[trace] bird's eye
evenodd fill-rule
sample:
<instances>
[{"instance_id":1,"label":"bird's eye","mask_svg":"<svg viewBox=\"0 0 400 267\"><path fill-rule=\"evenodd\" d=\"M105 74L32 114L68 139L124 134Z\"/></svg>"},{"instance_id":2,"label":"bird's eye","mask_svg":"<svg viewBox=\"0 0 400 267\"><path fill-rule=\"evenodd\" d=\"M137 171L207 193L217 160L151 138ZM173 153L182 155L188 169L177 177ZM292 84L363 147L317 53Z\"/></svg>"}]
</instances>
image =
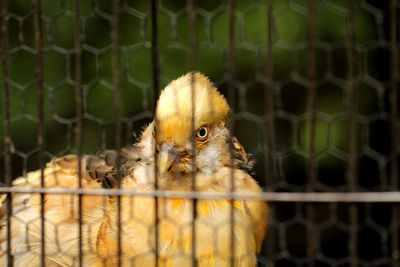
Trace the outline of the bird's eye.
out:
<instances>
[{"instance_id":1,"label":"bird's eye","mask_svg":"<svg viewBox=\"0 0 400 267\"><path fill-rule=\"evenodd\" d=\"M196 135L197 139L201 140L205 140L208 136L209 132L208 127L204 126L200 128L198 129L200 130L198 130Z\"/></svg>"}]
</instances>

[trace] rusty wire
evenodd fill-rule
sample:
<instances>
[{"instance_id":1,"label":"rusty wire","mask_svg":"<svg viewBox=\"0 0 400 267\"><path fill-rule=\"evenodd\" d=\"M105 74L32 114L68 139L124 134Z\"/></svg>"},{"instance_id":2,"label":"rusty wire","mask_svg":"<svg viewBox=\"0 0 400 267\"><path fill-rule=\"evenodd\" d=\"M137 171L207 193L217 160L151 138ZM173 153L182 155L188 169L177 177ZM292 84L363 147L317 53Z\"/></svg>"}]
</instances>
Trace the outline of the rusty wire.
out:
<instances>
[{"instance_id":1,"label":"rusty wire","mask_svg":"<svg viewBox=\"0 0 400 267\"><path fill-rule=\"evenodd\" d=\"M356 132L356 124L355 120L356 112L356 91L355 84L356 62L355 17L355 1L348 1L349 5L348 28L348 84L348 102L349 124L349 158L347 179L349 180L349 191L356 191L356 184L358 180L356 167L357 169ZM349 250L351 259L350 262L352 267L357 266L357 233L358 227L357 223L358 219L357 212L357 206L353 202L350 206L350 233Z\"/></svg>"},{"instance_id":2,"label":"rusty wire","mask_svg":"<svg viewBox=\"0 0 400 267\"><path fill-rule=\"evenodd\" d=\"M188 0L188 9L189 25L188 29L190 49L189 50L189 68L191 72L191 100L192 104L191 109L191 131L194 132L195 130L195 111L196 107L195 98L195 87L196 79L195 81L196 59L196 21L195 4L195 0ZM197 216L197 200L195 197L193 200L192 223L191 228L192 226L192 252L192 266L197 267L198 263L195 256L197 247L196 246L196 239L197 241L196 232L196 226L195 224ZM192 165L192 191L196 192L196 177L195 166L196 162L195 143L195 136L192 136L192 147L191 151Z\"/></svg>"},{"instance_id":3,"label":"rusty wire","mask_svg":"<svg viewBox=\"0 0 400 267\"><path fill-rule=\"evenodd\" d=\"M9 21L8 12L8 4L6 0L1 1L1 20L2 22L1 26L2 46L2 62L4 94L3 98L4 104L4 172L4 179L7 186L10 187L12 184L11 161L11 148L10 125L10 92L9 88L8 57L8 19ZM11 193L8 193L6 198L7 204L7 214L6 212L7 220L7 261L11 267L13 261L13 257L11 253L11 226L12 204L12 200Z\"/></svg>"},{"instance_id":4,"label":"rusty wire","mask_svg":"<svg viewBox=\"0 0 400 267\"><path fill-rule=\"evenodd\" d=\"M120 166L121 144L121 92L120 94L121 86L121 65L120 60L121 56L120 49L120 0L112 0L112 31L113 53L113 81L114 85L113 94L114 119L115 149L117 153L115 164L116 168L119 170ZM121 201L121 197L117 195L117 262L117 266L121 266L121 257L122 253L121 242ZM116 174L117 182L117 187L121 189L121 174L118 170Z\"/></svg>"},{"instance_id":5,"label":"rusty wire","mask_svg":"<svg viewBox=\"0 0 400 267\"><path fill-rule=\"evenodd\" d=\"M74 37L75 59L75 99L77 120L76 124L77 128L77 139L76 143L78 160L78 188L82 189L82 153L83 133L82 98L82 75L81 66L82 62L81 59L82 53L81 36L81 32L80 9L79 0L74 0ZM79 258L78 260L79 266L83 266L82 247L83 240L82 237L82 195L78 195L78 204L79 244Z\"/></svg>"},{"instance_id":6,"label":"rusty wire","mask_svg":"<svg viewBox=\"0 0 400 267\"><path fill-rule=\"evenodd\" d=\"M32 193L55 194L69 194L117 196L142 196L162 198L168 198L209 199L224 199L263 200L273 202L296 202L319 203L328 203L332 202L343 203L395 203L400 202L400 192L322 192L265 192L257 195L237 193L201 192L186 192L162 190L152 191L118 190L119 189L74 189L52 188L30 188L0 187L1 191L5 193Z\"/></svg>"},{"instance_id":7,"label":"rusty wire","mask_svg":"<svg viewBox=\"0 0 400 267\"><path fill-rule=\"evenodd\" d=\"M307 40L308 44L308 65L307 72L309 81L308 92L308 110L309 116L308 120L309 126L309 151L308 168L307 191L310 192L314 191L316 176L315 144L315 133L316 107L316 81L315 58L315 42L314 38L315 34L315 0L308 0ZM314 211L315 207L310 203L307 207L307 233L309 237L307 240L307 256L309 261L308 265L311 267L315 267L315 259L316 235L314 221Z\"/></svg>"},{"instance_id":8,"label":"rusty wire","mask_svg":"<svg viewBox=\"0 0 400 267\"><path fill-rule=\"evenodd\" d=\"M157 15L158 7L158 0L151 0L151 23L152 27L151 34L152 69L153 96L154 123L154 127L157 128L158 122L156 114L156 110L157 102L159 94L159 79L160 73L158 41L158 13ZM157 260L159 253L159 199L155 196L155 257ZM155 182L154 189L158 190L159 186L158 181L158 167L156 163L154 169ZM157 146L155 146L154 151L154 158L157 158ZM157 140L157 133L155 130L154 135L155 140ZM158 261L156 261L156 267L158 266Z\"/></svg>"},{"instance_id":9,"label":"rusty wire","mask_svg":"<svg viewBox=\"0 0 400 267\"><path fill-rule=\"evenodd\" d=\"M390 178L393 190L398 190L398 182L399 176L398 163L397 165L399 154L399 133L398 110L398 94L399 70L399 66L398 35L398 1L392 0L390 5L391 11L390 15L391 17L391 56L392 54L391 63L390 92L391 124L391 137L392 143L391 154L392 160ZM395 204L392 208L392 216L390 228L391 228L392 242L392 266L399 266L400 257L399 244L399 207Z\"/></svg>"},{"instance_id":10,"label":"rusty wire","mask_svg":"<svg viewBox=\"0 0 400 267\"><path fill-rule=\"evenodd\" d=\"M229 102L233 112L234 112L233 104L236 100L235 87L235 81L236 77L235 68L235 27L234 25L236 20L235 15L235 10L236 0L228 0L228 13L229 17L228 38L229 43L228 50L228 102ZM230 241L230 265L233 266L235 265L235 259L234 255L235 245L235 238L234 234L235 227L234 204L234 199L231 199L230 212ZM230 164L231 168L230 191L232 193L236 191L235 185L234 168L231 167L234 166L233 149L230 145ZM234 131L235 124L232 118L229 123L230 136L235 136Z\"/></svg>"},{"instance_id":11,"label":"rusty wire","mask_svg":"<svg viewBox=\"0 0 400 267\"><path fill-rule=\"evenodd\" d=\"M44 101L43 66L42 33L41 4L41 0L36 0L34 5L35 31L35 43L36 53L35 72L37 81L38 93L38 135L37 139L38 149L38 165L40 169L41 177L41 185L42 189L45 185L44 180L44 167L45 169L44 160ZM42 192L40 196L41 204L41 209L40 213L41 219L41 266L45 267L45 263L44 259L46 254L45 245L45 215L44 217L45 207L44 205L45 201L45 196Z\"/></svg>"}]
</instances>

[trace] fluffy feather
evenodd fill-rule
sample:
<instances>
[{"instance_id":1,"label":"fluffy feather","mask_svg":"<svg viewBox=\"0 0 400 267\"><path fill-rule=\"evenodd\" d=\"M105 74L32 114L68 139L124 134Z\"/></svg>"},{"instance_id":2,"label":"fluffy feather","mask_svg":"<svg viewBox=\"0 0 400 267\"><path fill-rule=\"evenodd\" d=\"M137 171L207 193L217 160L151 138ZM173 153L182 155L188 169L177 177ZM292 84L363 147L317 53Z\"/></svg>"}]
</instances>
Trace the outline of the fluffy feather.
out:
<instances>
[{"instance_id":1,"label":"fluffy feather","mask_svg":"<svg viewBox=\"0 0 400 267\"><path fill-rule=\"evenodd\" d=\"M171 140L180 145L184 145L192 133L192 122L191 118L192 114L192 78L193 76L194 106L194 112L195 130L205 123L212 124L225 119L229 112L229 107L226 100L217 90L212 84L207 77L197 72L198 73L189 73L170 83L161 94L157 105L156 116L158 123L158 140Z\"/></svg>"}]
</instances>

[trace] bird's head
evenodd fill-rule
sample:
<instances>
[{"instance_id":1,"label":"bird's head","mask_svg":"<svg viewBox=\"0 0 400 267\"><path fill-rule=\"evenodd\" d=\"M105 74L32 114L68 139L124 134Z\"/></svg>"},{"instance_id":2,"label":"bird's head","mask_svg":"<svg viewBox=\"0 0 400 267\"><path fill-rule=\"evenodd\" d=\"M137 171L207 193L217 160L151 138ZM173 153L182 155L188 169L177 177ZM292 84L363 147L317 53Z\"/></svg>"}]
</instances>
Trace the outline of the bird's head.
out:
<instances>
[{"instance_id":1,"label":"bird's head","mask_svg":"<svg viewBox=\"0 0 400 267\"><path fill-rule=\"evenodd\" d=\"M158 166L160 177L164 176L169 172L174 173L187 174L192 170L193 162L197 171L212 173L218 167L229 158L229 149L227 146L227 139L229 135L229 131L226 127L226 120L230 110L227 102L223 95L218 92L217 88L213 86L209 79L200 73L189 73L173 81L163 90L158 101L155 116L155 122L153 122L153 139L155 135L155 139L157 154L156 162Z\"/></svg>"}]
</instances>

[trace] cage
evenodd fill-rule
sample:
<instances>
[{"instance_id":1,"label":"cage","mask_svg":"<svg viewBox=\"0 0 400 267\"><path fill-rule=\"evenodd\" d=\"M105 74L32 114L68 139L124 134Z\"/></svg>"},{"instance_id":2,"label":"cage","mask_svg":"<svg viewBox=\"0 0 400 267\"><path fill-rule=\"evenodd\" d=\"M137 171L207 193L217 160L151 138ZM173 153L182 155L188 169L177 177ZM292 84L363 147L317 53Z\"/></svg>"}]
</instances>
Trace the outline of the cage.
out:
<instances>
[{"instance_id":1,"label":"cage","mask_svg":"<svg viewBox=\"0 0 400 267\"><path fill-rule=\"evenodd\" d=\"M61 226L46 220L43 206L46 195L75 195L80 201L92 193L103 198L105 206L110 195L120 198L133 193L121 190L88 192L79 188L66 190L48 188L22 189L12 186L12 181L19 177L27 177L30 171L44 168L46 161L72 153L81 156L111 149L121 153L122 147L136 142L141 129L152 120L156 102L161 91L169 82L194 69L209 76L228 101L232 110L231 119L232 132L256 162L252 175L263 189L263 194L257 199L269 202L270 222L257 262L258 266L399 266L399 260L399 114L398 86L399 82L399 4L397 0L384 1L364 0L265 0L189 1L73 0L2 0L2 96L1 132L2 184L0 190L3 195L1 252L10 266L21 257L11 241L11 219L16 220L29 231L30 227L38 227L43 235ZM13 209L12 195L36 193L42 206L40 216L33 221L18 217L18 210ZM79 256L71 265L86 265L82 258L83 224L81 207L79 212ZM41 265L45 266L46 239L39 236L36 245L42 247L35 257ZM151 193L158 202L169 196L167 191L157 190ZM192 192L181 197L196 199L208 196ZM244 196L229 194L223 196L233 200Z\"/></svg>"}]
</instances>

